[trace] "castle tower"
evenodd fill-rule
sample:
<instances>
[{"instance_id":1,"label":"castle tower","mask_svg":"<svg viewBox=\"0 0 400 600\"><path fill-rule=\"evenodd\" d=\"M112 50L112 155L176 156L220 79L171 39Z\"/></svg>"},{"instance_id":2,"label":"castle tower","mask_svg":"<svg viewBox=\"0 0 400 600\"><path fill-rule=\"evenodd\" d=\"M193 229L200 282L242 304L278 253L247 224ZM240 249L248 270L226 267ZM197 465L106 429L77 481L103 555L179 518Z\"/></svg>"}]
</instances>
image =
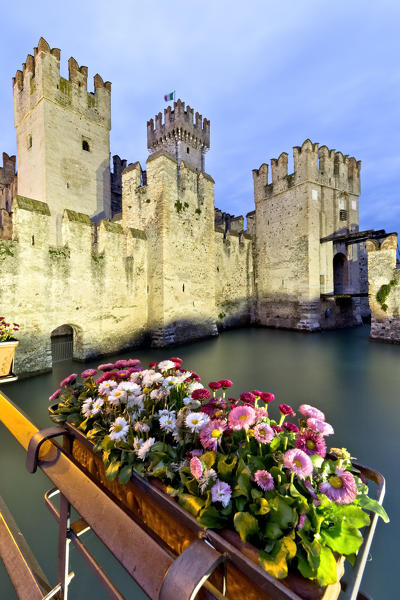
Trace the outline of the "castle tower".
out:
<instances>
[{"instance_id":1,"label":"castle tower","mask_svg":"<svg viewBox=\"0 0 400 600\"><path fill-rule=\"evenodd\" d=\"M209 122L199 116L195 125L189 116L194 114L189 108L184 112L184 105L179 100L175 104L175 111L166 110L166 123L161 125L161 112L156 118L156 127L154 131L153 120L148 121L148 146L153 151L147 160L147 170L143 171L138 162L128 166L122 176L122 215L124 228L132 228L144 231L148 242L148 328L151 333L153 346L161 346L217 334L215 302L215 245L214 222L214 181L205 171L202 156L209 142ZM178 161L177 155L187 146L190 151Z\"/></svg>"},{"instance_id":2,"label":"castle tower","mask_svg":"<svg viewBox=\"0 0 400 600\"><path fill-rule=\"evenodd\" d=\"M47 203L51 213L51 239L54 244L59 238L63 210L67 208L96 217L110 216L110 187L109 148L111 82L104 82L98 73L94 78L94 92L87 92L87 67L80 66L72 56L68 61L69 79L60 78L60 49L52 48L42 37L32 55L28 55L22 70L17 71L13 81L15 127L17 137L18 194Z\"/></svg>"},{"instance_id":3,"label":"castle tower","mask_svg":"<svg viewBox=\"0 0 400 600\"><path fill-rule=\"evenodd\" d=\"M210 121L203 117L197 111L194 116L194 110L189 106L185 107L185 103L178 99L174 104L173 110L169 105L164 111L164 123L161 112L156 115L155 120L151 119L147 122L147 146L151 153L161 150L165 151L173 155L179 166L182 159L185 164L201 172L205 172L205 154L210 146Z\"/></svg>"},{"instance_id":4,"label":"castle tower","mask_svg":"<svg viewBox=\"0 0 400 600\"><path fill-rule=\"evenodd\" d=\"M335 264L341 268L347 279L342 287L342 293L348 294L359 291L359 265L356 245L337 244L332 241L322 241L325 237L350 234L358 231L358 199L360 192L360 161L306 140L301 147L293 147L294 173L287 173L288 155L283 153L276 159L271 159L272 182L268 182L268 165L264 164L253 172L256 211L255 224L255 259L257 306L257 321L264 325L309 330L359 323L360 319L355 300L348 308L334 304L327 306L323 296L335 293ZM346 323L337 321L346 312Z\"/></svg>"}]
</instances>

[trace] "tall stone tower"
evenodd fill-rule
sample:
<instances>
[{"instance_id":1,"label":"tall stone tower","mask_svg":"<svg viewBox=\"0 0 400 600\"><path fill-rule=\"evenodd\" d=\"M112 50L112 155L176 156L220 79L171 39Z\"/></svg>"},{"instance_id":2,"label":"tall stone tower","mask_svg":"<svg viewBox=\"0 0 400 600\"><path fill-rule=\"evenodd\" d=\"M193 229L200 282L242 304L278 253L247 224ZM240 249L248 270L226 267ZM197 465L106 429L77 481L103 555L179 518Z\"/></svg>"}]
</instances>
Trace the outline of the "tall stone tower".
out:
<instances>
[{"instance_id":1,"label":"tall stone tower","mask_svg":"<svg viewBox=\"0 0 400 600\"><path fill-rule=\"evenodd\" d=\"M334 295L335 289L334 273L335 259L343 275L345 262L346 283L340 291L348 293L359 291L359 264L356 245L339 244L325 238L358 232L358 199L360 192L360 161L306 140L301 147L293 147L294 173L288 174L288 154L283 152L278 159L271 159L272 182L268 182L268 165L264 164L258 169L253 171L256 212L255 223L255 267L257 302L257 322L263 325L308 330L340 326L340 313L353 313L355 325L360 318L356 313L358 300L349 300L349 307L326 304L325 296ZM338 314L336 321L332 316L333 310Z\"/></svg>"},{"instance_id":2,"label":"tall stone tower","mask_svg":"<svg viewBox=\"0 0 400 600\"><path fill-rule=\"evenodd\" d=\"M155 131L152 119L148 123L148 134L149 148L152 152L147 160L147 170L143 171L139 163L129 165L123 174L122 206L123 224L125 228L136 228L145 232L148 243L148 321L153 345L160 346L217 334L215 300L215 243L214 220L214 181L204 170L204 154L209 144L210 122L197 114L193 124L193 110L188 107L186 111L184 103L179 100L174 104L175 112L169 107L164 112L164 124L161 113L157 115Z\"/></svg>"},{"instance_id":3,"label":"tall stone tower","mask_svg":"<svg viewBox=\"0 0 400 600\"><path fill-rule=\"evenodd\" d=\"M111 83L103 81L98 73L94 78L94 92L87 92L87 66L80 67L73 57L68 60L69 80L60 77L60 49L52 48L42 37L32 55L28 55L22 70L17 71L13 81L15 128L17 137L18 194L48 203L51 214L51 241L56 243L60 233L62 213L65 208L99 217L110 216L110 186L109 147Z\"/></svg>"},{"instance_id":4,"label":"tall stone tower","mask_svg":"<svg viewBox=\"0 0 400 600\"><path fill-rule=\"evenodd\" d=\"M173 110L169 105L164 111L164 124L162 120L162 113L160 112L156 115L155 120L151 119L147 122L147 142L148 148L151 153L162 150L172 154L179 165L181 160L184 160L185 164L201 172L205 172L205 154L210 146L210 121L203 117L197 111L194 116L194 110L188 106L185 110L185 103L178 99L174 104Z\"/></svg>"}]
</instances>

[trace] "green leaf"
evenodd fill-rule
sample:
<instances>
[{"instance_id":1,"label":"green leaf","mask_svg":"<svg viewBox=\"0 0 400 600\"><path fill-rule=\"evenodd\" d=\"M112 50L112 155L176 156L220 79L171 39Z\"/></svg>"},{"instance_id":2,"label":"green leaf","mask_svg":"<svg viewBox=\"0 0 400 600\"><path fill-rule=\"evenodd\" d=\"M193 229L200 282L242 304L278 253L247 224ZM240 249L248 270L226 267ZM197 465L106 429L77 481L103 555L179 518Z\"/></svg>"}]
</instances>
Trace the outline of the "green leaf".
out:
<instances>
[{"instance_id":1,"label":"green leaf","mask_svg":"<svg viewBox=\"0 0 400 600\"><path fill-rule=\"evenodd\" d=\"M244 496L240 496L235 499L235 503L237 511L239 512L243 511L247 503L247 498L243 497Z\"/></svg>"},{"instance_id":2,"label":"green leaf","mask_svg":"<svg viewBox=\"0 0 400 600\"><path fill-rule=\"evenodd\" d=\"M213 451L209 451L201 456L200 459L206 466L207 468L211 468L214 464L216 459L217 453Z\"/></svg>"},{"instance_id":3,"label":"green leaf","mask_svg":"<svg viewBox=\"0 0 400 600\"><path fill-rule=\"evenodd\" d=\"M297 532L301 540L301 544L306 552L307 558L307 563L309 567L313 572L315 577L320 562L321 544L314 538L311 542L304 531L301 530Z\"/></svg>"},{"instance_id":4,"label":"green leaf","mask_svg":"<svg viewBox=\"0 0 400 600\"><path fill-rule=\"evenodd\" d=\"M324 458L317 454L313 454L315 455L311 455L310 458L313 464L314 468L320 468L323 462L324 462Z\"/></svg>"},{"instance_id":5,"label":"green leaf","mask_svg":"<svg viewBox=\"0 0 400 600\"><path fill-rule=\"evenodd\" d=\"M125 484L128 483L131 477L132 473L132 466L130 465L124 465L121 469L118 476L118 480L121 484Z\"/></svg>"},{"instance_id":6,"label":"green leaf","mask_svg":"<svg viewBox=\"0 0 400 600\"><path fill-rule=\"evenodd\" d=\"M357 498L359 506L365 509L376 513L381 516L385 523L388 523L390 520L383 506L379 504L376 500L370 498L366 495L363 495Z\"/></svg>"},{"instance_id":7,"label":"green leaf","mask_svg":"<svg viewBox=\"0 0 400 600\"><path fill-rule=\"evenodd\" d=\"M219 455L217 471L222 477L226 477L232 474L237 462L237 456L226 456L221 454Z\"/></svg>"},{"instance_id":8,"label":"green leaf","mask_svg":"<svg viewBox=\"0 0 400 600\"><path fill-rule=\"evenodd\" d=\"M237 480L237 484L234 489L235 491L241 495L243 495L247 498L249 497L251 486L250 478L250 474L247 472L243 472L238 476Z\"/></svg>"},{"instance_id":9,"label":"green leaf","mask_svg":"<svg viewBox=\"0 0 400 600\"><path fill-rule=\"evenodd\" d=\"M287 561L295 556L297 549L296 545L290 537L286 536L278 543L278 550L274 556L269 555L262 550L259 554L259 561L262 567L271 575L279 579L285 578L288 573L288 568Z\"/></svg>"},{"instance_id":10,"label":"green leaf","mask_svg":"<svg viewBox=\"0 0 400 600\"><path fill-rule=\"evenodd\" d=\"M270 520L278 524L281 529L286 529L292 527L297 520L297 516L294 510L279 496L277 498L277 508L271 510Z\"/></svg>"},{"instance_id":11,"label":"green leaf","mask_svg":"<svg viewBox=\"0 0 400 600\"><path fill-rule=\"evenodd\" d=\"M359 530L349 525L345 520L331 527L327 528L321 528L321 535L327 545L333 550L341 554L347 555L356 553L362 543L363 538Z\"/></svg>"},{"instance_id":12,"label":"green leaf","mask_svg":"<svg viewBox=\"0 0 400 600\"><path fill-rule=\"evenodd\" d=\"M225 519L221 518L219 511L213 506L209 506L202 510L199 517L198 516L198 521L201 526L205 528L220 529L224 527L226 523Z\"/></svg>"},{"instance_id":13,"label":"green leaf","mask_svg":"<svg viewBox=\"0 0 400 600\"><path fill-rule=\"evenodd\" d=\"M259 528L258 524L258 520L248 512L237 512L234 517L234 527L241 537L242 541L246 541L249 537L257 533Z\"/></svg>"},{"instance_id":14,"label":"green leaf","mask_svg":"<svg viewBox=\"0 0 400 600\"><path fill-rule=\"evenodd\" d=\"M279 436L277 436L273 438L270 444L270 449L273 453L274 452L279 448L281 441Z\"/></svg>"},{"instance_id":15,"label":"green leaf","mask_svg":"<svg viewBox=\"0 0 400 600\"><path fill-rule=\"evenodd\" d=\"M352 527L359 528L369 525L370 521L369 515L363 511L361 507L353 505L336 505L334 511L335 518L339 521L344 520Z\"/></svg>"},{"instance_id":16,"label":"green leaf","mask_svg":"<svg viewBox=\"0 0 400 600\"><path fill-rule=\"evenodd\" d=\"M88 422L89 418L87 418L81 422L78 428L80 430L84 432L85 432L88 425Z\"/></svg>"},{"instance_id":17,"label":"green leaf","mask_svg":"<svg viewBox=\"0 0 400 600\"><path fill-rule=\"evenodd\" d=\"M304 554L300 551L298 551L297 554L298 565L298 569L303 576L304 577L308 579L315 579L317 571L317 569L313 569L310 565Z\"/></svg>"},{"instance_id":18,"label":"green leaf","mask_svg":"<svg viewBox=\"0 0 400 600\"><path fill-rule=\"evenodd\" d=\"M271 539L275 540L280 538L283 536L283 532L279 526L275 523L270 521L266 524L265 528L264 533L267 539Z\"/></svg>"},{"instance_id":19,"label":"green leaf","mask_svg":"<svg viewBox=\"0 0 400 600\"><path fill-rule=\"evenodd\" d=\"M121 462L117 460L112 460L106 470L106 476L107 480L111 481L115 479L118 473L119 469L121 465Z\"/></svg>"},{"instance_id":20,"label":"green leaf","mask_svg":"<svg viewBox=\"0 0 400 600\"><path fill-rule=\"evenodd\" d=\"M194 496L190 494L181 493L178 499L181 506L186 510L196 517L205 504L205 500L197 496Z\"/></svg>"},{"instance_id":21,"label":"green leaf","mask_svg":"<svg viewBox=\"0 0 400 600\"><path fill-rule=\"evenodd\" d=\"M337 567L335 559L333 554L330 549L325 546L321 548L320 560L320 564L318 568L317 575L317 581L321 586L325 586L331 584L336 583L337 579Z\"/></svg>"},{"instance_id":22,"label":"green leaf","mask_svg":"<svg viewBox=\"0 0 400 600\"><path fill-rule=\"evenodd\" d=\"M69 414L66 420L67 420L67 422L76 426L78 426L81 420L81 415L78 413L74 412L74 413Z\"/></svg>"},{"instance_id":23,"label":"green leaf","mask_svg":"<svg viewBox=\"0 0 400 600\"><path fill-rule=\"evenodd\" d=\"M260 498L256 499L255 503L251 504L250 507L251 512L255 515L264 515L270 512L270 509L268 501L264 498Z\"/></svg>"},{"instance_id":24,"label":"green leaf","mask_svg":"<svg viewBox=\"0 0 400 600\"><path fill-rule=\"evenodd\" d=\"M114 442L107 434L103 439L101 445L102 449L105 450L110 450L114 448L115 446Z\"/></svg>"}]
</instances>

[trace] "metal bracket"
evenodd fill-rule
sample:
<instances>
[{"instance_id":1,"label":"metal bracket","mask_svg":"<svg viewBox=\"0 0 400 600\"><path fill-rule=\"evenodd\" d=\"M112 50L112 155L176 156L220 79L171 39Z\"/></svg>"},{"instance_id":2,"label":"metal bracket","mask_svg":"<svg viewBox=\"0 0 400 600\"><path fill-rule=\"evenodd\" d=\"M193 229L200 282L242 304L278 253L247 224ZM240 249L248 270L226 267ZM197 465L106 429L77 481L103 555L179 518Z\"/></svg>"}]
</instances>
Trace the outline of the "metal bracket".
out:
<instances>
[{"instance_id":1,"label":"metal bracket","mask_svg":"<svg viewBox=\"0 0 400 600\"><path fill-rule=\"evenodd\" d=\"M201 587L216 568L218 566L225 561L225 556L219 552L204 540L198 539L191 544L174 562L169 569L165 577L160 590L159 600L175 600L178 598L181 600L193 600Z\"/></svg>"},{"instance_id":2,"label":"metal bracket","mask_svg":"<svg viewBox=\"0 0 400 600\"><path fill-rule=\"evenodd\" d=\"M29 473L35 473L37 469L38 463L38 458L41 445L46 441L52 438L56 437L60 435L68 435L68 432L64 428L60 427L51 427L41 430L37 431L32 437L29 442L28 451L27 449L26 467Z\"/></svg>"}]
</instances>

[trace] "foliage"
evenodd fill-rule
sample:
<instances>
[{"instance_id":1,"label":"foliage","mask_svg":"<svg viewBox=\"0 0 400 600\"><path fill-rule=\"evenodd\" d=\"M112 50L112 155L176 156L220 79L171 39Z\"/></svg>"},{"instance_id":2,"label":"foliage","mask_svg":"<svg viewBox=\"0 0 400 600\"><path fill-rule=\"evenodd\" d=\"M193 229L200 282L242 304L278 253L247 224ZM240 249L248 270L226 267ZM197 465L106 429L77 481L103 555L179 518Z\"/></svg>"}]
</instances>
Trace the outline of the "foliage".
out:
<instances>
[{"instance_id":1,"label":"foliage","mask_svg":"<svg viewBox=\"0 0 400 600\"><path fill-rule=\"evenodd\" d=\"M368 511L376 512L387 522L387 516L381 505L367 496L368 489L351 462L350 454L344 449L333 449L327 455L325 440L333 431L320 410L306 405L300 405L298 425L285 419L296 415L290 406L280 404L278 420L270 416L269 405L274 399L274 395L255 390L241 394L239 399L225 397L232 381L222 380L208 384L211 392L204 388L197 374L182 368L180 359L175 357L143 369L138 360L119 361L82 372L80 381L74 373L65 379L49 400L59 400L51 419L57 423L68 422L79 428L95 444L94 451L102 452L107 478L124 484L129 481L133 471L146 478L158 478L164 482L166 491L205 528L221 529L227 527L235 530L243 541L250 542L259 549L259 563L269 573L278 578L285 578L289 569L298 570L304 577L315 580L322 586L337 582L335 552L353 559L362 542L361 528L369 524Z\"/></svg>"},{"instance_id":2,"label":"foliage","mask_svg":"<svg viewBox=\"0 0 400 600\"><path fill-rule=\"evenodd\" d=\"M386 301L391 292L392 288L398 285L398 281L394 279L387 284L382 285L376 295L376 298L378 302L381 306L382 310L386 312L388 307L386 303Z\"/></svg>"},{"instance_id":3,"label":"foliage","mask_svg":"<svg viewBox=\"0 0 400 600\"><path fill-rule=\"evenodd\" d=\"M19 330L19 325L16 323L12 323L6 322L5 317L0 317L0 342L4 342L14 340L16 332Z\"/></svg>"}]
</instances>

